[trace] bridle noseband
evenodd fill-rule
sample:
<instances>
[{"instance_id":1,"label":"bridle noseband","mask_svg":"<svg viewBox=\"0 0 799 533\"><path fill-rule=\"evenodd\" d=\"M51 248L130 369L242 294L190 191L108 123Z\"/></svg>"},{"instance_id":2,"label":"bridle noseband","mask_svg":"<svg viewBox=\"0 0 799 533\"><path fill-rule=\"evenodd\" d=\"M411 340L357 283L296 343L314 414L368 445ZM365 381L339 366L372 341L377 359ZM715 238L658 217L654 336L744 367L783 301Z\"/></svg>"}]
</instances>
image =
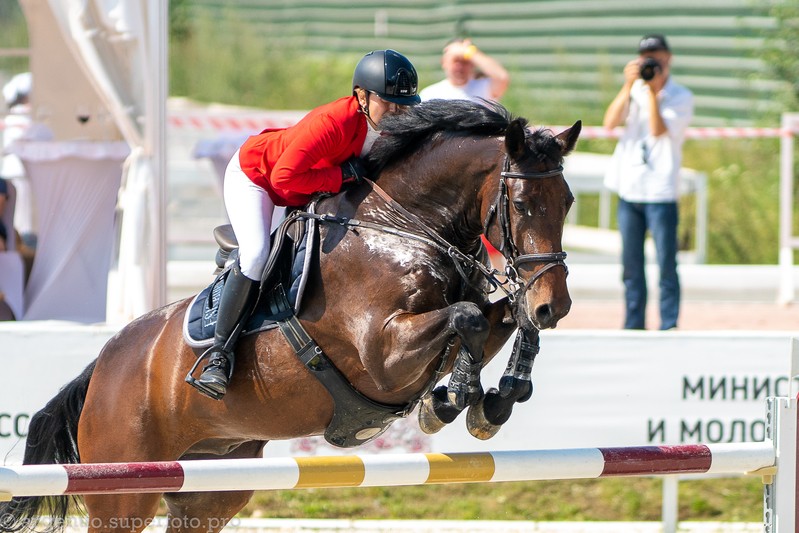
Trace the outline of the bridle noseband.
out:
<instances>
[{"instance_id":1,"label":"bridle noseband","mask_svg":"<svg viewBox=\"0 0 799 533\"><path fill-rule=\"evenodd\" d=\"M529 287L547 271L558 266L562 266L568 276L568 268L565 263L566 252L552 252L528 254L520 254L512 239L510 221L510 199L506 179L544 179L562 175L563 169L562 165L550 170L539 172L510 172L510 158L506 154L500 179L497 198L489 210L483 226L483 233L487 234L489 225L495 213L497 214L501 237L500 251L506 259L506 274L513 287L513 296L523 294ZM525 263L546 263L543 267L537 270L530 278L525 281L519 276L518 267Z\"/></svg>"}]
</instances>

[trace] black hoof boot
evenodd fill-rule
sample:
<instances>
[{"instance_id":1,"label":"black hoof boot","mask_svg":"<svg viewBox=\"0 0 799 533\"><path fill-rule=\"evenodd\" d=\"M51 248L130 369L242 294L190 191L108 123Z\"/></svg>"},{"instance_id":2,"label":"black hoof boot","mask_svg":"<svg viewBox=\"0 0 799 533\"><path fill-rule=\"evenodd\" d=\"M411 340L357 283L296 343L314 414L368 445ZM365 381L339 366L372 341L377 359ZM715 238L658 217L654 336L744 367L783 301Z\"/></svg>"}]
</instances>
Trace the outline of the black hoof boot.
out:
<instances>
[{"instance_id":1,"label":"black hoof boot","mask_svg":"<svg viewBox=\"0 0 799 533\"><path fill-rule=\"evenodd\" d=\"M221 400L227 392L227 388L229 383L231 366L229 359L221 352L216 352L211 355L208 365L204 367L203 371L199 379L188 382L203 394L215 400Z\"/></svg>"}]
</instances>

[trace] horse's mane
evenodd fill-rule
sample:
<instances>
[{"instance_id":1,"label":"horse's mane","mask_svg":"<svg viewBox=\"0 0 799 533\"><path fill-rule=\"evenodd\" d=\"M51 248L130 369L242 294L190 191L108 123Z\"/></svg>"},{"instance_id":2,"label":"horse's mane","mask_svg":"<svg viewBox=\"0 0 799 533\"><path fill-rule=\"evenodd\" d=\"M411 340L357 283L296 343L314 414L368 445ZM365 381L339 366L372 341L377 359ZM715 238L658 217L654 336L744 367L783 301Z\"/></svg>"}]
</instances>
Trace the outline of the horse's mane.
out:
<instances>
[{"instance_id":1,"label":"horse's mane","mask_svg":"<svg viewBox=\"0 0 799 533\"><path fill-rule=\"evenodd\" d=\"M367 160L370 168L375 175L397 158L416 150L436 134L448 132L490 136L504 134L513 118L508 110L498 103L485 101L481 104L465 100L431 100L409 108L404 113L386 116L380 121L381 134L370 151ZM523 126L528 122L524 119L520 119Z\"/></svg>"},{"instance_id":2,"label":"horse's mane","mask_svg":"<svg viewBox=\"0 0 799 533\"><path fill-rule=\"evenodd\" d=\"M517 119L523 127L527 127L528 121L520 117L515 117L501 104L484 100L480 103L464 100L431 100L409 108L404 113L385 116L381 121L381 134L367 156L367 163L373 175L378 176L385 167L400 157L416 151L437 134L443 133L492 136L505 134L510 122ZM558 164L562 163L561 147L549 129L539 129L528 133L528 141L538 159L543 162L549 160Z\"/></svg>"}]
</instances>

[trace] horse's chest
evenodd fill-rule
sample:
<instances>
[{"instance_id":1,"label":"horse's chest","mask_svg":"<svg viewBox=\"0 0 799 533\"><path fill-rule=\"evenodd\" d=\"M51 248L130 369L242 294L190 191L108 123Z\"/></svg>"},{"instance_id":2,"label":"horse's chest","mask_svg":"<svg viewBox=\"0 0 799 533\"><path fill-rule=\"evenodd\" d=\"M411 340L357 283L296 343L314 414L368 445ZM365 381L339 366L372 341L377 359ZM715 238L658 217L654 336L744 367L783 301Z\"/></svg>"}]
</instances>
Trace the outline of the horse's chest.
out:
<instances>
[{"instance_id":1,"label":"horse's chest","mask_svg":"<svg viewBox=\"0 0 799 533\"><path fill-rule=\"evenodd\" d=\"M382 272L393 274L384 282L401 287L407 298L413 301L429 300L431 298L448 300L453 287L451 262L446 261L437 250L422 242L398 238L394 236L376 232L364 232L361 236L361 252L373 268L380 268Z\"/></svg>"}]
</instances>

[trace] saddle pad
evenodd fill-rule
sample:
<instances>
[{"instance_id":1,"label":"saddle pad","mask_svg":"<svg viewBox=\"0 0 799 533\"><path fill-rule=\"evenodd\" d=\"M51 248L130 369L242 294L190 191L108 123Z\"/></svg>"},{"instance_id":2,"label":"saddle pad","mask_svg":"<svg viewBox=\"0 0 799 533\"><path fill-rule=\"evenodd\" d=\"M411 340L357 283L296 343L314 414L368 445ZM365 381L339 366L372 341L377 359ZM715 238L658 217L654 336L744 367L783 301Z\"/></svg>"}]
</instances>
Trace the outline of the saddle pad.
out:
<instances>
[{"instance_id":1,"label":"saddle pad","mask_svg":"<svg viewBox=\"0 0 799 533\"><path fill-rule=\"evenodd\" d=\"M191 348L202 349L212 346L219 303L226 278L233 265L228 265L209 286L204 289L192 300L185 314L183 325L183 338ZM316 221L311 219L297 249L289 274L287 296L295 314L299 313L308 275L311 260L317 245L318 235ZM262 292L255 309L245 325L242 336L249 335L277 327L276 321L286 319L289 313L270 309L268 296ZM271 253L280 253L279 249Z\"/></svg>"}]
</instances>

